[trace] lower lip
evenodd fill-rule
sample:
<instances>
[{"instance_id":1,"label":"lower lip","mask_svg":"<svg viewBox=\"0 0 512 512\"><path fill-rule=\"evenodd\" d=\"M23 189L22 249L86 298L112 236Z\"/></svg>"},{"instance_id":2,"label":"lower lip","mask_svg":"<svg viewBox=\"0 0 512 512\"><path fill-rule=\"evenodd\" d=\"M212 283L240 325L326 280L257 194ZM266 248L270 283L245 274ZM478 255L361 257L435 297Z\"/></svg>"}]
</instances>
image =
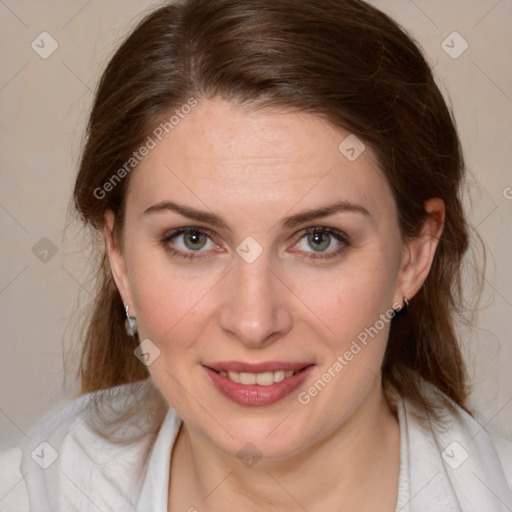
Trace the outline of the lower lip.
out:
<instances>
[{"instance_id":1,"label":"lower lip","mask_svg":"<svg viewBox=\"0 0 512 512\"><path fill-rule=\"evenodd\" d=\"M277 402L291 393L302 384L309 374L313 369L315 365L310 365L291 377L286 378L282 381L267 386L257 385L246 385L237 383L207 367L204 367L219 392L239 405L252 406L260 406L269 405Z\"/></svg>"}]
</instances>

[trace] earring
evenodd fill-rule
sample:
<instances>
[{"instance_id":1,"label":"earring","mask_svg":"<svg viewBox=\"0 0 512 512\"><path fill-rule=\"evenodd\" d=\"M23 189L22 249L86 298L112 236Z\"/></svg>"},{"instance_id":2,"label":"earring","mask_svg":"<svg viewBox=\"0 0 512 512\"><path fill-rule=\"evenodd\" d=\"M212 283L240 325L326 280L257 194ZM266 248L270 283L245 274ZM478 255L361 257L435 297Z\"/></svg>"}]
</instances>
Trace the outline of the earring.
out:
<instances>
[{"instance_id":1,"label":"earring","mask_svg":"<svg viewBox=\"0 0 512 512\"><path fill-rule=\"evenodd\" d=\"M404 296L403 299L403 303L402 307L393 310L396 314L403 313L404 313L409 309L410 301L407 297Z\"/></svg>"},{"instance_id":2,"label":"earring","mask_svg":"<svg viewBox=\"0 0 512 512\"><path fill-rule=\"evenodd\" d=\"M126 313L125 327L126 331L129 336L134 336L137 332L137 324L136 317L130 316L129 313L129 309L128 305L125 305L125 315Z\"/></svg>"}]
</instances>

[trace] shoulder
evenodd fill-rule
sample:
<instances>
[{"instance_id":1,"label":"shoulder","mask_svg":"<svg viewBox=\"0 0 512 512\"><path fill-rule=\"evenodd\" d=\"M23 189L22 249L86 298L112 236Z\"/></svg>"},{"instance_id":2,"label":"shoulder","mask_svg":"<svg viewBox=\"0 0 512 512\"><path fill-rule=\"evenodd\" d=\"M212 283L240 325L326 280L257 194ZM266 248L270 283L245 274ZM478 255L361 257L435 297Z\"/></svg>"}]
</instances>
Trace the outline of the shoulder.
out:
<instances>
[{"instance_id":1,"label":"shoulder","mask_svg":"<svg viewBox=\"0 0 512 512\"><path fill-rule=\"evenodd\" d=\"M148 380L135 384L129 384L80 396L50 413L33 429L21 446L7 451L0 455L2 483L0 487L0 512L22 512L32 510L29 504L45 502L40 510L62 510L65 503L73 503L77 510L90 510L92 496L103 496L105 508L121 510L133 501L142 484L142 476L156 434L151 419L155 417L147 398L152 392L152 383ZM100 503L95 502L95 506L102 508ZM136 410L136 414L128 414Z\"/></svg>"},{"instance_id":2,"label":"shoulder","mask_svg":"<svg viewBox=\"0 0 512 512\"><path fill-rule=\"evenodd\" d=\"M509 487L512 489L512 441L509 440L502 437L498 434L491 432L487 432L491 440L499 458L504 472L508 482Z\"/></svg>"},{"instance_id":3,"label":"shoulder","mask_svg":"<svg viewBox=\"0 0 512 512\"><path fill-rule=\"evenodd\" d=\"M468 455L480 466L478 471L494 471L504 475L504 482L512 491L512 442L491 429L484 423L456 404L443 394L437 391L444 400L452 405L447 412L447 424L435 425L434 429L439 439L443 439L445 444L451 439L459 439L467 447ZM446 451L445 458L449 457Z\"/></svg>"},{"instance_id":4,"label":"shoulder","mask_svg":"<svg viewBox=\"0 0 512 512\"><path fill-rule=\"evenodd\" d=\"M436 500L444 499L442 509L449 509L449 506L459 507L458 510L473 510L472 506L477 503L482 510L502 510L504 503L512 508L512 443L500 436L490 432L471 415L430 384L424 383L424 391L428 394L429 402L438 404L443 417L434 418L427 412L426 408L406 398L402 398L399 408L406 433L410 464L411 486L420 488L431 478L435 478L428 487L432 493L427 493L432 500L433 493L437 496Z\"/></svg>"}]
</instances>

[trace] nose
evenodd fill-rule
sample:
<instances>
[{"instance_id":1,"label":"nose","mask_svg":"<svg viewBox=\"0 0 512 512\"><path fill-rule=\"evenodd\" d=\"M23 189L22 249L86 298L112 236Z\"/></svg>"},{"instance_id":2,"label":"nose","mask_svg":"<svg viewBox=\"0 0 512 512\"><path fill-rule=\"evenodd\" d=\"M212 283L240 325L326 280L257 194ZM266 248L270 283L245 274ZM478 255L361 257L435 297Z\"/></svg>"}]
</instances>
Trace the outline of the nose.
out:
<instances>
[{"instance_id":1,"label":"nose","mask_svg":"<svg viewBox=\"0 0 512 512\"><path fill-rule=\"evenodd\" d=\"M236 255L232 270L226 277L222 291L224 298L219 313L219 324L225 334L235 338L248 347L253 348L263 348L291 330L293 322L293 317L288 302L290 292L277 274L277 271L271 268L271 262L264 252L251 264Z\"/></svg>"}]
</instances>

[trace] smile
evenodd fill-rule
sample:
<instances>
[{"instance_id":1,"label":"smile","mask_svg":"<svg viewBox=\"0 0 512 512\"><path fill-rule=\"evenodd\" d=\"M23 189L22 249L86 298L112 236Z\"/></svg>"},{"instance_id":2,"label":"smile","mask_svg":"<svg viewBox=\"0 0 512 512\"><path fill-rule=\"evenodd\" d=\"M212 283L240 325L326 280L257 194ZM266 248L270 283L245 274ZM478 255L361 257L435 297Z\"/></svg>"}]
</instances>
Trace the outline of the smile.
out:
<instances>
[{"instance_id":1,"label":"smile","mask_svg":"<svg viewBox=\"0 0 512 512\"><path fill-rule=\"evenodd\" d=\"M214 387L220 394L231 401L244 406L262 406L274 404L288 396L305 381L316 365L310 364L300 369L281 369L256 373L220 370L216 370L206 366L202 366L209 376Z\"/></svg>"}]
</instances>

